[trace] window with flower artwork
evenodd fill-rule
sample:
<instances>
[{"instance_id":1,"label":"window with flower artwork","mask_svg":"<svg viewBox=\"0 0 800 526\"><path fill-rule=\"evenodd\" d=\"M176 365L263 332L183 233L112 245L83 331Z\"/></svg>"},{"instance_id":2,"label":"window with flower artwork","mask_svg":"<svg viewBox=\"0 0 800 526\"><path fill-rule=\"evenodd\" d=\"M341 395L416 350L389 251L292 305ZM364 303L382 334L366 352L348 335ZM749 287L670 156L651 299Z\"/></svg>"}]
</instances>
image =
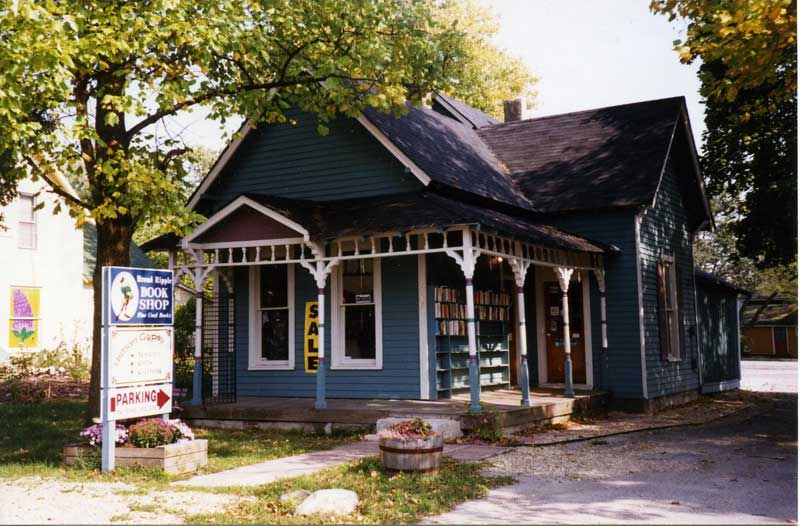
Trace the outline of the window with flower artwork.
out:
<instances>
[{"instance_id":1,"label":"window with flower artwork","mask_svg":"<svg viewBox=\"0 0 800 526\"><path fill-rule=\"evenodd\" d=\"M35 348L39 346L40 315L40 289L33 287L11 287L10 300L9 343L9 348Z\"/></svg>"}]
</instances>

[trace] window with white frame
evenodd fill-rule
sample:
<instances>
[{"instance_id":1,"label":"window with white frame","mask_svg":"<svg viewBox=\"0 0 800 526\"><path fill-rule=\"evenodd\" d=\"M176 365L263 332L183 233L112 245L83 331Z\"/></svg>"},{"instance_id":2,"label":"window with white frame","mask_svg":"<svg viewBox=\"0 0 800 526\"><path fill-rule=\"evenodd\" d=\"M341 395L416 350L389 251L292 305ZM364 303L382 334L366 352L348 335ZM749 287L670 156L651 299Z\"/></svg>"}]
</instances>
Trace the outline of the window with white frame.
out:
<instances>
[{"instance_id":1,"label":"window with white frame","mask_svg":"<svg viewBox=\"0 0 800 526\"><path fill-rule=\"evenodd\" d=\"M18 248L35 249L37 245L36 203L34 195L26 194L20 194L18 197L17 207L18 223Z\"/></svg>"},{"instance_id":2,"label":"window with white frame","mask_svg":"<svg viewBox=\"0 0 800 526\"><path fill-rule=\"evenodd\" d=\"M674 259L670 256L663 256L658 263L658 286L660 314L659 319L662 355L666 360L675 361L681 359L681 339L679 298L675 264Z\"/></svg>"},{"instance_id":3,"label":"window with white frame","mask_svg":"<svg viewBox=\"0 0 800 526\"><path fill-rule=\"evenodd\" d=\"M381 290L381 263L379 258L368 259L346 260L339 264L333 280L332 293L333 304L332 313L333 330L332 367L343 369L382 369L382 313Z\"/></svg>"},{"instance_id":4,"label":"window with white frame","mask_svg":"<svg viewBox=\"0 0 800 526\"><path fill-rule=\"evenodd\" d=\"M250 326L249 351L249 369L294 369L295 363L294 340L294 265L276 264L250 268Z\"/></svg>"}]
</instances>

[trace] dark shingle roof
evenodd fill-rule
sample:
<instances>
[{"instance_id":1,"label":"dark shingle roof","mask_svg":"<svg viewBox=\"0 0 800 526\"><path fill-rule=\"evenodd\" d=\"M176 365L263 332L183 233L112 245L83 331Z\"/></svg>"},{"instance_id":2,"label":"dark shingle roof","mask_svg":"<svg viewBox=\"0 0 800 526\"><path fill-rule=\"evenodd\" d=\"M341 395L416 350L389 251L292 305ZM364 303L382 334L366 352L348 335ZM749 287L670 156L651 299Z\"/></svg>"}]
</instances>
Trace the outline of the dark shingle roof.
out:
<instances>
[{"instance_id":1,"label":"dark shingle roof","mask_svg":"<svg viewBox=\"0 0 800 526\"><path fill-rule=\"evenodd\" d=\"M549 212L649 204L653 200L683 103L683 97L678 97L531 119L481 128L477 132L495 154L509 170L521 193L540 211Z\"/></svg>"},{"instance_id":2,"label":"dark shingle roof","mask_svg":"<svg viewBox=\"0 0 800 526\"><path fill-rule=\"evenodd\" d=\"M97 230L94 224L86 223L83 226L84 250L83 280L90 283L93 279L93 275L96 263L97 241ZM130 250L130 266L138 268L155 268L154 263L147 256L135 243L131 243Z\"/></svg>"},{"instance_id":3,"label":"dark shingle roof","mask_svg":"<svg viewBox=\"0 0 800 526\"><path fill-rule=\"evenodd\" d=\"M781 326L797 326L798 320L798 306L796 298L774 298L766 308L761 313L754 326L758 327ZM766 298L758 298L750 301L744 308L742 312L741 322L743 326L751 325L751 321L755 315L764 305Z\"/></svg>"},{"instance_id":4,"label":"dark shingle roof","mask_svg":"<svg viewBox=\"0 0 800 526\"><path fill-rule=\"evenodd\" d=\"M409 106L407 115L398 118L370 109L365 111L366 117L434 181L441 184L497 201L533 211L529 201L519 192L511 178L486 145L472 128L432 110Z\"/></svg>"},{"instance_id":5,"label":"dark shingle roof","mask_svg":"<svg viewBox=\"0 0 800 526\"><path fill-rule=\"evenodd\" d=\"M749 296L751 293L747 290L737 286L727 281L722 278L699 268L695 268L695 276L698 282L725 289L733 293Z\"/></svg>"},{"instance_id":6,"label":"dark shingle roof","mask_svg":"<svg viewBox=\"0 0 800 526\"><path fill-rule=\"evenodd\" d=\"M460 101L443 94L438 94L433 101L433 109L440 112L445 112L461 122L474 128L478 128L501 123L498 120L477 109L470 106Z\"/></svg>"},{"instance_id":7,"label":"dark shingle roof","mask_svg":"<svg viewBox=\"0 0 800 526\"><path fill-rule=\"evenodd\" d=\"M380 196L325 202L288 199L262 195L247 194L248 197L278 212L306 228L311 238L317 240L329 240L341 237L397 231L402 232L425 228L440 229L455 225L476 225L485 230L506 234L521 239L551 247L597 253L613 251L612 247L564 232L553 227L482 207L469 204L426 191L419 193Z\"/></svg>"}]
</instances>

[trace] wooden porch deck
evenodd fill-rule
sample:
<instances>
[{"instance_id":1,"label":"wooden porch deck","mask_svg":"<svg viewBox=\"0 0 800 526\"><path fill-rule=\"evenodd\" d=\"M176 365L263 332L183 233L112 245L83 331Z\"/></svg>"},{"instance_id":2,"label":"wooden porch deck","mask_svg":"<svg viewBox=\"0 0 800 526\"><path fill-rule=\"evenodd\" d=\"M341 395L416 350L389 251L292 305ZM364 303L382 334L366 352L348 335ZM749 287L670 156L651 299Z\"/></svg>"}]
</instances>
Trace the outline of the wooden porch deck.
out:
<instances>
[{"instance_id":1,"label":"wooden porch deck","mask_svg":"<svg viewBox=\"0 0 800 526\"><path fill-rule=\"evenodd\" d=\"M373 429L377 420L386 417L403 417L422 416L460 420L462 429L467 430L474 428L476 421L475 417L469 414L468 394L454 399L434 401L370 399L329 399L327 410L315 410L313 398L274 397L242 397L234 403L184 407L180 417L198 425L237 428L255 427L259 428L300 429L307 431L321 431L325 429ZM608 401L607 393L599 391L577 391L574 399L565 398L562 391L553 389L531 389L531 407L520 406L521 394L519 390L506 390L488 391L481 394L481 399L484 404L491 406L500 413L504 427L510 430L548 421L565 420L571 416L605 411Z\"/></svg>"}]
</instances>

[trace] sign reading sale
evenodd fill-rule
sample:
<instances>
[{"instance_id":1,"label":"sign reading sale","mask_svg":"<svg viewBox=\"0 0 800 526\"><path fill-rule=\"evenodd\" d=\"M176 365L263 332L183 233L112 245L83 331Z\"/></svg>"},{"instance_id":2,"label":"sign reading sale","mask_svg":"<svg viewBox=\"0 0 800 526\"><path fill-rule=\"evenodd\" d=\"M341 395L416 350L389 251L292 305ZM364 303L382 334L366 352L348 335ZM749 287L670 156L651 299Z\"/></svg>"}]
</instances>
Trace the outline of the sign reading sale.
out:
<instances>
[{"instance_id":1,"label":"sign reading sale","mask_svg":"<svg viewBox=\"0 0 800 526\"><path fill-rule=\"evenodd\" d=\"M314 301L306 302L304 330L304 360L306 373L317 373L319 362L319 352L318 348L319 334L318 320L319 316L318 302Z\"/></svg>"},{"instance_id":2,"label":"sign reading sale","mask_svg":"<svg viewBox=\"0 0 800 526\"><path fill-rule=\"evenodd\" d=\"M121 420L156 414L164 414L172 412L172 400L171 395L172 383L111 389L108 398L108 414L111 420Z\"/></svg>"}]
</instances>

